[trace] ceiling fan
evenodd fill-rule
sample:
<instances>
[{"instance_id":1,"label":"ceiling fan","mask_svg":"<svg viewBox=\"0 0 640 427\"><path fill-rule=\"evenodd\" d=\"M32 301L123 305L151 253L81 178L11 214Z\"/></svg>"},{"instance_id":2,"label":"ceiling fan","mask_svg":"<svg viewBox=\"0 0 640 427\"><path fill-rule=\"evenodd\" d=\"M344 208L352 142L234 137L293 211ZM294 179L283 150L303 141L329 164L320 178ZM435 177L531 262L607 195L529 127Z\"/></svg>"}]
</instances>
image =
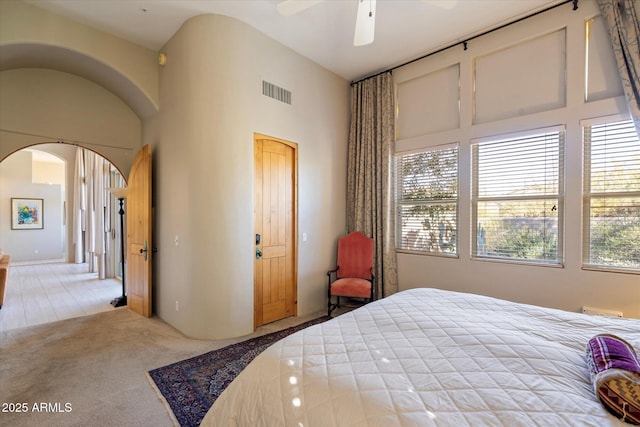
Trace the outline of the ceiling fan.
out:
<instances>
[{"instance_id":1,"label":"ceiling fan","mask_svg":"<svg viewBox=\"0 0 640 427\"><path fill-rule=\"evenodd\" d=\"M376 0L358 0L358 6L354 36L354 46L362 46L374 42L375 24ZM283 0L277 4L276 8L281 15L286 16L290 16L303 11L325 0ZM459 0L420 0L445 9L451 9L456 6Z\"/></svg>"}]
</instances>

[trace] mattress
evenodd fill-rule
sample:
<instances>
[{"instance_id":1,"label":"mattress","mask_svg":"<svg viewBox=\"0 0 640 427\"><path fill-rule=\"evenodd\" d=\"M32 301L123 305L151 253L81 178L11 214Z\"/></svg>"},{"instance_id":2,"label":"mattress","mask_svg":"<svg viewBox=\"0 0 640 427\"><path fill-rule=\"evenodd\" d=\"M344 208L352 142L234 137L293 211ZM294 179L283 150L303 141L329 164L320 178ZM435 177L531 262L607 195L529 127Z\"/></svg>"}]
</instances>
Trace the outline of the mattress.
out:
<instances>
[{"instance_id":1,"label":"mattress","mask_svg":"<svg viewBox=\"0 0 640 427\"><path fill-rule=\"evenodd\" d=\"M597 426L628 426L608 413L595 397L585 356L586 342L596 334L607 333L617 335L640 349L640 320L593 316L510 302L489 297L427 288L404 291L293 334L274 344L253 360L218 398L202 422L201 426L297 426Z\"/></svg>"}]
</instances>

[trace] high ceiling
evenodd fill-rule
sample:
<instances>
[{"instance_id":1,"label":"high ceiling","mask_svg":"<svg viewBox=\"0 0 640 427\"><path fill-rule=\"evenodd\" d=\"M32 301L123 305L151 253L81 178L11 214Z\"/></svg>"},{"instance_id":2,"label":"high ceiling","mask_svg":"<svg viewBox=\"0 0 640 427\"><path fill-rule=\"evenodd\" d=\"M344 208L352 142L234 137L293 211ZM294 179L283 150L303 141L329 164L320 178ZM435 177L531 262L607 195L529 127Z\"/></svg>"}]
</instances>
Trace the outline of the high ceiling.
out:
<instances>
[{"instance_id":1,"label":"high ceiling","mask_svg":"<svg viewBox=\"0 0 640 427\"><path fill-rule=\"evenodd\" d=\"M286 46L348 80L354 80L405 62L518 18L559 3L566 0L377 0L375 27L375 41L367 46L353 47L354 29L359 0L312 0L313 5L290 16L282 16L276 6L283 0L24 0L29 3L105 31L138 44L158 51L188 18L199 14L212 13L233 17L245 22ZM303 3L310 0L295 0Z\"/></svg>"}]
</instances>

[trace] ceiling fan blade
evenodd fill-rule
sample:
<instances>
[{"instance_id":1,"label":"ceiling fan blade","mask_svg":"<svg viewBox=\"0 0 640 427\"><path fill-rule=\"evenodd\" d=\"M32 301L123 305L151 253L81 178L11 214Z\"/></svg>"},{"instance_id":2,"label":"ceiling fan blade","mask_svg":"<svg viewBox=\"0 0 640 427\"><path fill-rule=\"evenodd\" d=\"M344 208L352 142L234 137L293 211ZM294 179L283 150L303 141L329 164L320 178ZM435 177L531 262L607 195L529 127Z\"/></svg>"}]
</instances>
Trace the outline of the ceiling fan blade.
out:
<instances>
[{"instance_id":1,"label":"ceiling fan blade","mask_svg":"<svg viewBox=\"0 0 640 427\"><path fill-rule=\"evenodd\" d=\"M305 10L323 1L324 0L284 0L276 5L277 10L281 15L286 16L290 16L296 14Z\"/></svg>"},{"instance_id":2,"label":"ceiling fan blade","mask_svg":"<svg viewBox=\"0 0 640 427\"><path fill-rule=\"evenodd\" d=\"M354 46L360 46L369 44L374 41L375 27L375 22L376 0L358 0L358 9L356 18L356 22L354 38Z\"/></svg>"}]
</instances>

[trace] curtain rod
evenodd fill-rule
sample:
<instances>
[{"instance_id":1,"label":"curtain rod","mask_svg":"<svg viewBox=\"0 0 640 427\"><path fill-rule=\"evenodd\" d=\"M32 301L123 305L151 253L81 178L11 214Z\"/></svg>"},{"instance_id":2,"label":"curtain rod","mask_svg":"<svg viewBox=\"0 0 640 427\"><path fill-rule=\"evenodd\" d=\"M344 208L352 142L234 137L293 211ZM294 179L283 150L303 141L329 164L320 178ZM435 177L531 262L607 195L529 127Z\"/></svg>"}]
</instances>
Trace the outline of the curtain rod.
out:
<instances>
[{"instance_id":1,"label":"curtain rod","mask_svg":"<svg viewBox=\"0 0 640 427\"><path fill-rule=\"evenodd\" d=\"M470 41L488 34L501 29L543 13L569 3L573 3L573 11L578 9L578 0L566 0L562 2L551 6L533 13L491 29L466 39L452 44L432 52L426 54L398 65L352 82L349 84L352 86L361 82L395 70L426 58L462 44L464 46L464 50L467 50L467 43Z\"/></svg>"}]
</instances>

